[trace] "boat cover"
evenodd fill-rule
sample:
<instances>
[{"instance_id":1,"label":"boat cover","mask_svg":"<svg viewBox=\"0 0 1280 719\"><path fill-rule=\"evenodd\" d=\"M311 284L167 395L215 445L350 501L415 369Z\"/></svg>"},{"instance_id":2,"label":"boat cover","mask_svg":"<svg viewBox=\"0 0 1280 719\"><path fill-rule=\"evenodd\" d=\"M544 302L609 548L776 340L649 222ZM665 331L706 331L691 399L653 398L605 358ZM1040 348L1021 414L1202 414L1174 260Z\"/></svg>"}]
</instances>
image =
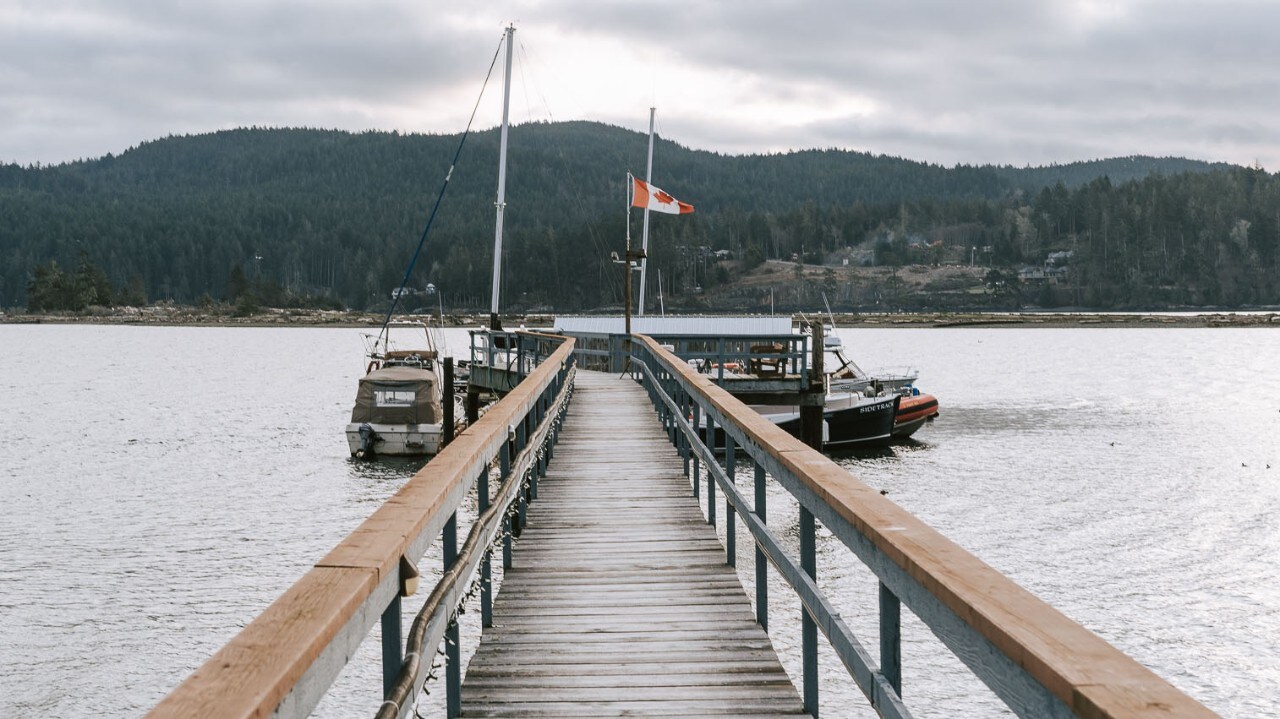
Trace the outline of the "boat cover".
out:
<instances>
[{"instance_id":1,"label":"boat cover","mask_svg":"<svg viewBox=\"0 0 1280 719\"><path fill-rule=\"evenodd\" d=\"M441 421L442 411L437 378L434 371L415 367L393 366L372 371L360 380L355 404L352 414L352 423L404 424L434 424Z\"/></svg>"}]
</instances>

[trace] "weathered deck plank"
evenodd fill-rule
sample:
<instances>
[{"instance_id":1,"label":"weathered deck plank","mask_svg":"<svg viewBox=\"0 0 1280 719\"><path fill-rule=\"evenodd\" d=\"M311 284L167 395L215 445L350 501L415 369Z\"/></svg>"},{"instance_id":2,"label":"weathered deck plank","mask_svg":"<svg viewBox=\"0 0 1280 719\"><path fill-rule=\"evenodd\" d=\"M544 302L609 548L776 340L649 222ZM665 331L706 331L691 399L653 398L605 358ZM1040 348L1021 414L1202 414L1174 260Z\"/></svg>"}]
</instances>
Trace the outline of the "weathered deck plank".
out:
<instances>
[{"instance_id":1,"label":"weathered deck plank","mask_svg":"<svg viewBox=\"0 0 1280 719\"><path fill-rule=\"evenodd\" d=\"M461 696L466 717L761 716L803 716L802 703L753 613L734 571L725 564L723 548L691 498L679 455L668 444L643 391L635 383L604 374L579 371L574 400L548 474L539 484L539 498L529 509L529 524L518 544L515 568L507 572L494 609L494 627L485 631L467 672Z\"/></svg>"}]
</instances>

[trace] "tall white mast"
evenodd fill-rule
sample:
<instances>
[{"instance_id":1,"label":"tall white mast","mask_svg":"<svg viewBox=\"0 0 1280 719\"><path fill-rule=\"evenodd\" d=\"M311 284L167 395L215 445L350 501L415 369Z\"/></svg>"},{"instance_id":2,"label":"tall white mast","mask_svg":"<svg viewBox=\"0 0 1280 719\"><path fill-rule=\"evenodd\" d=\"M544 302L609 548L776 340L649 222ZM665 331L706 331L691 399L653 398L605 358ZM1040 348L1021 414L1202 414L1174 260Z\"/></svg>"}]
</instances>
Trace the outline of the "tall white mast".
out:
<instances>
[{"instance_id":1,"label":"tall white mast","mask_svg":"<svg viewBox=\"0 0 1280 719\"><path fill-rule=\"evenodd\" d=\"M505 203L506 160L508 143L509 113L514 27L510 24L505 32L506 51L502 120L500 136L498 183L496 203L496 222L490 318L490 327L495 330L499 328L498 320L501 268L503 223Z\"/></svg>"},{"instance_id":2,"label":"tall white mast","mask_svg":"<svg viewBox=\"0 0 1280 719\"><path fill-rule=\"evenodd\" d=\"M637 308L639 316L644 316L646 282L650 208L646 206L644 210L642 237L642 252L646 255L641 261L639 296ZM652 172L654 141L654 121L656 109L651 106L649 135L648 154L645 179L648 184L652 182Z\"/></svg>"}]
</instances>

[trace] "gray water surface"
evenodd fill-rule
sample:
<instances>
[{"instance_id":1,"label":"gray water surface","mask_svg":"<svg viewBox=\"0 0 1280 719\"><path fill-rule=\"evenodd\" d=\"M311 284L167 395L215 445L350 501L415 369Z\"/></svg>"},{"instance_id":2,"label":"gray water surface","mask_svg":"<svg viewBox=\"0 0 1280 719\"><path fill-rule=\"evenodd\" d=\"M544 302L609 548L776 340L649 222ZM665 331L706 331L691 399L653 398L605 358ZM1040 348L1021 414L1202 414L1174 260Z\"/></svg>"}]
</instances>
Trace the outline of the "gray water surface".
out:
<instances>
[{"instance_id":1,"label":"gray water surface","mask_svg":"<svg viewBox=\"0 0 1280 719\"><path fill-rule=\"evenodd\" d=\"M0 716L92 714L111 717L140 716L235 634L400 486L419 464L351 462L342 434L363 360L358 330L0 325L0 435L7 439L0 476ZM916 365L921 388L940 397L943 414L911 443L886 454L839 458L841 464L946 535L1204 703L1228 717L1280 717L1280 345L1280 333L1263 329L1060 329L843 330L846 346L862 366ZM915 620L904 615L904 695L918 716L1000 716L1004 710ZM838 542L829 536L820 539L820 581L869 648L875 648L875 584ZM379 694L376 631L318 711L321 716L366 716L376 709ZM865 716L864 702L830 656L824 656L823 716ZM780 588L774 591L772 636L794 671L798 623ZM781 499L771 506L771 524L786 536L794 521ZM465 332L448 333L455 355L465 349Z\"/></svg>"}]
</instances>

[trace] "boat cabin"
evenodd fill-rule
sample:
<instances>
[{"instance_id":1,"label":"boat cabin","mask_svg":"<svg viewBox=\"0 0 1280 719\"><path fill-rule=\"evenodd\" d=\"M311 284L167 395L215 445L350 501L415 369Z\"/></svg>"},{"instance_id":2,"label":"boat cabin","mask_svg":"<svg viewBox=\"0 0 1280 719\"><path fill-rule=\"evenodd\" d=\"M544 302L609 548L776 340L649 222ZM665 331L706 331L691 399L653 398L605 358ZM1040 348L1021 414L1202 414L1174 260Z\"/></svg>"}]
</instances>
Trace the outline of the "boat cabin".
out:
<instances>
[{"instance_id":1,"label":"boat cabin","mask_svg":"<svg viewBox=\"0 0 1280 719\"><path fill-rule=\"evenodd\" d=\"M378 425L399 425L406 424L417 425L438 424L442 417L441 396L439 382L434 370L427 366L413 366L407 364L386 366L372 371L360 379L356 400L351 419L352 424L368 423Z\"/></svg>"}]
</instances>

